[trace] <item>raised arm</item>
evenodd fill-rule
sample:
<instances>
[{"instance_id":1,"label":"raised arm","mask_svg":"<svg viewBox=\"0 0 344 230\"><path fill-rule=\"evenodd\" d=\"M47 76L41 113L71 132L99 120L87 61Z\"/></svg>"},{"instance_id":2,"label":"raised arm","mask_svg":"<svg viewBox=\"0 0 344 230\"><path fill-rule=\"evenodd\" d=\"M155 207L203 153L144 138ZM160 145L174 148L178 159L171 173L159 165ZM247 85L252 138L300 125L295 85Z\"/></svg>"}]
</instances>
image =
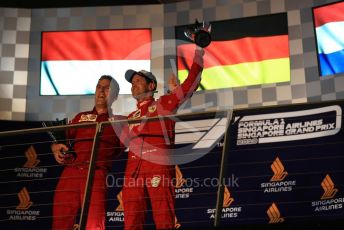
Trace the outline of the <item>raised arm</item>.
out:
<instances>
[{"instance_id":1,"label":"raised arm","mask_svg":"<svg viewBox=\"0 0 344 230\"><path fill-rule=\"evenodd\" d=\"M197 47L195 51L195 53L192 66L187 77L183 83L181 84L181 88L185 98L191 97L192 93L197 89L201 80L201 73L203 70L203 60L204 50L201 48Z\"/></svg>"}]
</instances>

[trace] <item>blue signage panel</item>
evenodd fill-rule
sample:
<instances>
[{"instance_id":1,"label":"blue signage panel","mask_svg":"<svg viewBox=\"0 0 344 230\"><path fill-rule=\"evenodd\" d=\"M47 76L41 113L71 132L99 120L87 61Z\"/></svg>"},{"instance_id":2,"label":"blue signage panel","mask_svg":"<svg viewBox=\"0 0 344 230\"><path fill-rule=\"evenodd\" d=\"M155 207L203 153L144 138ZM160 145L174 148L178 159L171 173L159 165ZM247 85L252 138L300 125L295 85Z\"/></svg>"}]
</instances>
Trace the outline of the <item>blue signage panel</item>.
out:
<instances>
[{"instance_id":1,"label":"blue signage panel","mask_svg":"<svg viewBox=\"0 0 344 230\"><path fill-rule=\"evenodd\" d=\"M342 128L342 120L343 102L285 106L270 108L264 108L257 110L247 110L235 111L230 130L230 149L226 165L228 174L234 174L238 179L237 187L228 188L234 200L229 207L239 207L241 211L236 217L228 217L225 215L232 212L224 208L221 220L222 225L241 224L261 224L294 223L335 219L339 219L344 217L343 205L344 201L343 184L344 178L343 163L344 134Z\"/></svg>"}]
</instances>

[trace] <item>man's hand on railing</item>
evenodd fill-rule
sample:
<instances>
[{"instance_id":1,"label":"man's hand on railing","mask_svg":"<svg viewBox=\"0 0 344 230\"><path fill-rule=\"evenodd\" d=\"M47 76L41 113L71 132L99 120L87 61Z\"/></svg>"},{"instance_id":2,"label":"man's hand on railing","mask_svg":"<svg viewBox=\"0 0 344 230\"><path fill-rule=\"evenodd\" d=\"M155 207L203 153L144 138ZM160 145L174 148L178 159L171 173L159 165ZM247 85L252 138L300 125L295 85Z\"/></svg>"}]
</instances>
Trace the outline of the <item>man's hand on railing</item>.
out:
<instances>
[{"instance_id":1,"label":"man's hand on railing","mask_svg":"<svg viewBox=\"0 0 344 230\"><path fill-rule=\"evenodd\" d=\"M68 151L68 147L66 145L57 143L53 143L51 146L51 149L57 162L60 164L64 164L65 162L64 163L65 159L65 155L64 152Z\"/></svg>"}]
</instances>

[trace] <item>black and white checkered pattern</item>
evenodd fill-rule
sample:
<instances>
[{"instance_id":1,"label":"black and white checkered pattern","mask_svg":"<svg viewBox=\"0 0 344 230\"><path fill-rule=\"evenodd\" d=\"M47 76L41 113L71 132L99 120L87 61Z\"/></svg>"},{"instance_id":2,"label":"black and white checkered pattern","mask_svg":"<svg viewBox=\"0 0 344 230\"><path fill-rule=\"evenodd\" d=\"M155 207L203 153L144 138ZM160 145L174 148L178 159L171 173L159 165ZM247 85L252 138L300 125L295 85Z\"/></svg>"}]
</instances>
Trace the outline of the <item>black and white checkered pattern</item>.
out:
<instances>
[{"instance_id":1,"label":"black and white checkered pattern","mask_svg":"<svg viewBox=\"0 0 344 230\"><path fill-rule=\"evenodd\" d=\"M24 120L25 118L27 96L28 66L29 43L31 18L31 10L25 9L0 8L0 89L0 119L9 120Z\"/></svg>"},{"instance_id":2,"label":"black and white checkered pattern","mask_svg":"<svg viewBox=\"0 0 344 230\"><path fill-rule=\"evenodd\" d=\"M93 103L93 96L39 96L40 53L41 31L111 29L136 28L152 28L153 45L152 50L152 72L157 76L159 95L167 89L163 86L173 69L174 49L166 41L174 38L174 26L179 25L191 24L196 18L212 21L287 12L288 17L291 75L290 82L198 92L186 103L181 107L181 112L197 112L206 110L236 108L242 108L343 99L344 95L344 74L323 78L319 77L312 17L312 7L338 1L336 0L309 0L305 1L293 0L194 0L162 5L94 7L43 9L22 9L0 8L0 119L11 120L49 120L58 118L71 117L79 111L92 109ZM135 101L128 95L121 95L113 107L119 114L127 114L135 108Z\"/></svg>"}]
</instances>

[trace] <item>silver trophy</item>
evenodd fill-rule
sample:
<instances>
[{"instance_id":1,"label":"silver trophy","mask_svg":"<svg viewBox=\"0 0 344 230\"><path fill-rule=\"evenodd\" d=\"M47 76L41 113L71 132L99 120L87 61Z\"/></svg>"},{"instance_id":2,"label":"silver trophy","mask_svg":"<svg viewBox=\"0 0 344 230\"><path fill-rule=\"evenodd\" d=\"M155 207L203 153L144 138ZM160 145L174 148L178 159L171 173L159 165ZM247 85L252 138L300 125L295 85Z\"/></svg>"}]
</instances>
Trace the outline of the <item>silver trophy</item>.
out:
<instances>
[{"instance_id":1,"label":"silver trophy","mask_svg":"<svg viewBox=\"0 0 344 230\"><path fill-rule=\"evenodd\" d=\"M197 45L203 48L207 47L211 42L212 41L210 33L211 31L211 24L208 22L202 21L204 22L198 22L198 20L196 19L194 24L185 28L184 33L184 35Z\"/></svg>"}]
</instances>

